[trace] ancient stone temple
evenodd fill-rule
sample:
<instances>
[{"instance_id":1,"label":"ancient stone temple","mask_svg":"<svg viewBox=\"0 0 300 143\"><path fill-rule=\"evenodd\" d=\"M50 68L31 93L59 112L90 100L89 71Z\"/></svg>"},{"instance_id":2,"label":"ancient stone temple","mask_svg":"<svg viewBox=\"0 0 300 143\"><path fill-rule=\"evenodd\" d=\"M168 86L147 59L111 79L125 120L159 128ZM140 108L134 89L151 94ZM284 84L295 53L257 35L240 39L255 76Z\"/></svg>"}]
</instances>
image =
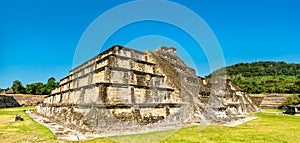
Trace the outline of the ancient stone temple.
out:
<instances>
[{"instance_id":1,"label":"ancient stone temple","mask_svg":"<svg viewBox=\"0 0 300 143\"><path fill-rule=\"evenodd\" d=\"M83 132L89 132L117 134L118 131L145 131L145 128L154 130L159 128L176 126L194 122L200 122L204 119L213 121L228 119L232 117L245 115L250 112L258 110L246 93L241 92L239 88L233 85L229 80L219 79L204 79L197 76L195 70L189 67L177 56L175 47L161 47L153 51L147 50L143 52L121 46L116 45L99 54L77 67L70 71L68 76L60 80L59 87L53 90L51 95L45 97L44 102L35 108L37 113L67 127Z\"/></svg>"},{"instance_id":2,"label":"ancient stone temple","mask_svg":"<svg viewBox=\"0 0 300 143\"><path fill-rule=\"evenodd\" d=\"M209 117L213 120L212 121L224 123L228 121L236 119L248 114L249 113L259 111L259 109L256 104L253 103L252 99L248 93L244 92L238 87L234 85L231 81L227 79L217 78L212 78L206 79L200 78L200 84L201 90L200 97L200 101L205 104L205 105L209 109L205 111L207 112L214 113Z\"/></svg>"}]
</instances>

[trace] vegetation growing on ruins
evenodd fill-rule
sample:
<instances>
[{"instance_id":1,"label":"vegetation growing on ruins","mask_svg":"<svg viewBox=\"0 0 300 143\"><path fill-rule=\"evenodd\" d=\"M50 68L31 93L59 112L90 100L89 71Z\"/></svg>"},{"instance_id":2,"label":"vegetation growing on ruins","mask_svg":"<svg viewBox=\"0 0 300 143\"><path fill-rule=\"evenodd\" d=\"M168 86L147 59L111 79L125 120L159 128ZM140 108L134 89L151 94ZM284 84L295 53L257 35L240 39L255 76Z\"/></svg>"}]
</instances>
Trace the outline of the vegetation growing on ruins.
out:
<instances>
[{"instance_id":1,"label":"vegetation growing on ruins","mask_svg":"<svg viewBox=\"0 0 300 143\"><path fill-rule=\"evenodd\" d=\"M249 93L255 94L266 93L289 93L287 94L296 93L300 93L300 64L290 64L283 62L255 62L253 63L241 63L226 67L226 72L227 78L231 79L232 82L237 85L243 90ZM208 76L209 78L212 74L218 76L225 74L225 68L221 68Z\"/></svg>"},{"instance_id":2,"label":"vegetation growing on ruins","mask_svg":"<svg viewBox=\"0 0 300 143\"><path fill-rule=\"evenodd\" d=\"M188 127L180 129L171 136L160 142L258 142L287 142L294 143L299 142L299 139L294 135L300 134L300 125L299 123L300 117L298 116L285 115L273 113L267 113L271 111L257 113L251 115L259 118L235 127L229 127L214 125L208 126L202 130L197 126ZM1 142L69 142L58 139L45 127L37 123L24 113L23 109L33 109L33 107L22 107L20 108L14 108L0 109L0 138ZM125 136L119 136L111 138L100 138L81 142L107 142L112 143L114 139L124 141L122 142L131 141L143 141L144 136L158 136L166 134L171 131L162 131L158 132ZM24 122L11 122L14 118L16 114L20 114L24 118ZM272 112L282 112L279 110L272 110Z\"/></svg>"},{"instance_id":3,"label":"vegetation growing on ruins","mask_svg":"<svg viewBox=\"0 0 300 143\"><path fill-rule=\"evenodd\" d=\"M11 88L15 94L20 94L18 93L24 94L28 94L43 95L50 94L52 89L53 89L58 86L59 83L58 83L54 77L52 77L48 79L47 83L44 84L41 82L34 83L30 84L26 84L25 88L19 80L15 80L12 85Z\"/></svg>"},{"instance_id":4,"label":"vegetation growing on ruins","mask_svg":"<svg viewBox=\"0 0 300 143\"><path fill-rule=\"evenodd\" d=\"M300 95L296 94L291 94L293 95L288 96L286 100L281 104L285 105L293 105L300 104Z\"/></svg>"}]
</instances>

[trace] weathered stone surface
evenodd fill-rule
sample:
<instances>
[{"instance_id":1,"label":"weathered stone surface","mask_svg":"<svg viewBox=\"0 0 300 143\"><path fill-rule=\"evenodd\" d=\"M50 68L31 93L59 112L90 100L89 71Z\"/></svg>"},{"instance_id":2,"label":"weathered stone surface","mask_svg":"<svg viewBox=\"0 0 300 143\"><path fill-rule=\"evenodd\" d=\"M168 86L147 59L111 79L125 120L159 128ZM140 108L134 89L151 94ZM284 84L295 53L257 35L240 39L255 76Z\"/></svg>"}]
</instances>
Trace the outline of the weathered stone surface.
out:
<instances>
[{"instance_id":1,"label":"weathered stone surface","mask_svg":"<svg viewBox=\"0 0 300 143\"><path fill-rule=\"evenodd\" d=\"M227 121L223 118L227 118L228 121L237 117L244 116L251 112L255 112L260 110L259 109L257 105L253 103L252 99L249 97L251 96L246 93L241 91L241 89L233 84L230 80L220 79L222 78L207 79L199 78L201 84L200 84L204 90L200 92L200 97L205 105L209 108L211 109L207 110L213 114L215 114L211 117L210 118L214 121Z\"/></svg>"},{"instance_id":2,"label":"weathered stone surface","mask_svg":"<svg viewBox=\"0 0 300 143\"><path fill-rule=\"evenodd\" d=\"M279 105L280 105L286 100L287 96L283 95L271 94L273 95L268 95L264 96L264 97L260 105L258 106L263 109L268 109L272 108L273 109L277 109Z\"/></svg>"},{"instance_id":3,"label":"weathered stone surface","mask_svg":"<svg viewBox=\"0 0 300 143\"><path fill-rule=\"evenodd\" d=\"M35 106L43 102L45 95L8 95L6 96L11 96L22 106Z\"/></svg>"},{"instance_id":4,"label":"weathered stone surface","mask_svg":"<svg viewBox=\"0 0 300 143\"><path fill-rule=\"evenodd\" d=\"M296 104L298 105L289 105L283 108L285 108L285 111L282 113L289 114L296 114L300 115L300 104ZM300 98L300 95L298 95L299 96Z\"/></svg>"},{"instance_id":5,"label":"weathered stone surface","mask_svg":"<svg viewBox=\"0 0 300 143\"><path fill-rule=\"evenodd\" d=\"M16 107L20 107L20 105L14 98L14 97L2 95L0 95L0 108L7 108Z\"/></svg>"},{"instance_id":6,"label":"weathered stone surface","mask_svg":"<svg viewBox=\"0 0 300 143\"><path fill-rule=\"evenodd\" d=\"M258 107L260 107L261 104L265 97L263 96L250 96L254 104Z\"/></svg>"},{"instance_id":7,"label":"weathered stone surface","mask_svg":"<svg viewBox=\"0 0 300 143\"><path fill-rule=\"evenodd\" d=\"M43 104L38 105L35 111L39 114L62 124L67 127L83 132L111 133L129 130L136 131L159 127L179 125L189 122L205 120L218 121L228 121L258 110L257 106L253 104L247 93L242 92L228 80L220 79L204 79L197 76L195 70L187 66L176 54L176 49L172 47L161 47L154 51L148 51L142 52L120 46L114 46L79 66L70 71L69 75L61 80L58 88L54 89L50 95L45 97Z\"/></svg>"}]
</instances>

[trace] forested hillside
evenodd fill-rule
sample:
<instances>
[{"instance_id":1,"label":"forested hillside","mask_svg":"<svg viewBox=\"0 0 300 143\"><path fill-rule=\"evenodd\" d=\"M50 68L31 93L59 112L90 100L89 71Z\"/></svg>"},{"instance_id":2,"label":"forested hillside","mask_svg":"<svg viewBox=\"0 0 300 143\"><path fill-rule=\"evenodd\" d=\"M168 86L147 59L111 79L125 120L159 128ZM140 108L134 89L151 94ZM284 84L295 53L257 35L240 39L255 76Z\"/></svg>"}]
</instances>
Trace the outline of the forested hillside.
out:
<instances>
[{"instance_id":1,"label":"forested hillside","mask_svg":"<svg viewBox=\"0 0 300 143\"><path fill-rule=\"evenodd\" d=\"M264 93L300 93L300 64L290 64L283 62L254 62L252 63L241 63L226 67L226 70L222 68L212 73L214 75L218 76L223 75L226 71L227 78L231 79L232 82L240 87L245 91L249 93L255 93L253 94ZM207 76L210 77L211 75Z\"/></svg>"}]
</instances>

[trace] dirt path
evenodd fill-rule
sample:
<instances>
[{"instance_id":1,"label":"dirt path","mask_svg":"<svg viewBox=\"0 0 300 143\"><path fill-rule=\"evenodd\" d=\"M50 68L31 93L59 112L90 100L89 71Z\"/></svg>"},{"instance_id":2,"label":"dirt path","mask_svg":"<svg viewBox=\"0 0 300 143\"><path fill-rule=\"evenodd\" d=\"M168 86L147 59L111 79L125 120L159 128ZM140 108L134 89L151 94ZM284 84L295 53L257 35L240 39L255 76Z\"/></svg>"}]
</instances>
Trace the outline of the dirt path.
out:
<instances>
[{"instance_id":1,"label":"dirt path","mask_svg":"<svg viewBox=\"0 0 300 143\"><path fill-rule=\"evenodd\" d=\"M243 124L244 123L258 118L256 117L245 117L245 118L238 120L233 121L228 123L222 124L225 126L232 127Z\"/></svg>"},{"instance_id":2,"label":"dirt path","mask_svg":"<svg viewBox=\"0 0 300 143\"><path fill-rule=\"evenodd\" d=\"M30 111L27 110L26 113L28 115L34 120L39 123L45 126L50 129L50 130L53 134L57 135L57 137L61 139L74 141L79 140L84 140L94 138L97 136L92 136L90 137L86 135L84 135L79 132L75 130L70 129L51 121L46 118L39 116Z\"/></svg>"}]
</instances>

